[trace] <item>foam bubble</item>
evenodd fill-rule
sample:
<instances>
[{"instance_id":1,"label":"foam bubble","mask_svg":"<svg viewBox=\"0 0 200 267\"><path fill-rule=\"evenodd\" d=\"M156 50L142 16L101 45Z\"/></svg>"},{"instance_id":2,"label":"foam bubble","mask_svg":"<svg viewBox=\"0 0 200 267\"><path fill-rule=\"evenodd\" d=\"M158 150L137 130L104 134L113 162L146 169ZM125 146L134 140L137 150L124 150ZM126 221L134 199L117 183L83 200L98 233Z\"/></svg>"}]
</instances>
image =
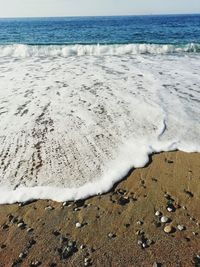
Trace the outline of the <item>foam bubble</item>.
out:
<instances>
[{"instance_id":1,"label":"foam bubble","mask_svg":"<svg viewBox=\"0 0 200 267\"><path fill-rule=\"evenodd\" d=\"M95 56L104 55L125 55L130 54L134 55L141 54L160 54L183 53L196 53L200 52L200 44L196 43L191 43L184 45L176 45L166 44L162 45L156 44L135 44L113 45L77 45L79 44L73 45L26 45L22 44L4 45L0 45L0 57L13 57L18 58L35 57L33 56L42 57L63 57L76 56L91 55Z\"/></svg>"},{"instance_id":2,"label":"foam bubble","mask_svg":"<svg viewBox=\"0 0 200 267\"><path fill-rule=\"evenodd\" d=\"M82 198L107 191L133 167L137 168L145 165L149 159L149 155L155 152L166 151L178 149L188 152L200 151L200 110L199 79L200 58L198 54L177 55L173 54L155 55L133 55L129 53L116 56L85 56L77 57L76 51L75 55L63 57L57 56L53 58L29 56L30 50L23 49L23 45L19 51L23 51L23 59L9 60L14 57L0 57L0 119L1 123L0 132L0 153L1 157L0 174L0 203L10 203L32 199L45 199L49 198L59 201L63 201ZM108 53L104 50L102 54Z\"/></svg>"}]
</instances>

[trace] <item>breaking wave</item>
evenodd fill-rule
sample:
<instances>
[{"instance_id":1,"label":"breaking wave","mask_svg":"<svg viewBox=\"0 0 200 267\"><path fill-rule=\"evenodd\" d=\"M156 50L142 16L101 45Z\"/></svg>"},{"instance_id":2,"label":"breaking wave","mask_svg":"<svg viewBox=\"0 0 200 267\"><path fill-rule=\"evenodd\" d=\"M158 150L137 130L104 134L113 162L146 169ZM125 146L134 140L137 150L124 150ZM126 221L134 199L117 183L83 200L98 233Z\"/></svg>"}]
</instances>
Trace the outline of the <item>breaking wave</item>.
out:
<instances>
[{"instance_id":1,"label":"breaking wave","mask_svg":"<svg viewBox=\"0 0 200 267\"><path fill-rule=\"evenodd\" d=\"M96 56L105 55L116 55L137 54L161 54L184 53L200 53L200 43L191 43L184 45L160 44L125 44L105 45L101 44L91 45L83 45L79 44L71 45L27 45L23 44L1 45L0 48L0 57L13 57L17 58L38 57L62 57L90 55Z\"/></svg>"}]
</instances>

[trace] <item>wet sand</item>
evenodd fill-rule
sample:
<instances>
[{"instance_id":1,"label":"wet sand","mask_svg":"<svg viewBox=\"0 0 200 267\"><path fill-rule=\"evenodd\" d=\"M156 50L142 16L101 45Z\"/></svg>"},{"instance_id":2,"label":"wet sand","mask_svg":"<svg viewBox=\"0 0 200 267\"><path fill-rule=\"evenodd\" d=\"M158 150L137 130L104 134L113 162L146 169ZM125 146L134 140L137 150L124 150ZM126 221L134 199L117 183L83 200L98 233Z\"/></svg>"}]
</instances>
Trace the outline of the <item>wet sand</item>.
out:
<instances>
[{"instance_id":1,"label":"wet sand","mask_svg":"<svg viewBox=\"0 0 200 267\"><path fill-rule=\"evenodd\" d=\"M50 201L35 201L31 203L4 205L0 205L0 267L17 266L104 266L122 267L133 266L179 266L183 267L194 266L200 266L200 153L185 153L176 151L153 155L150 163L144 168L133 170L124 180L119 183L109 192L100 196L95 196L84 201L61 203ZM166 223L160 221L168 220Z\"/></svg>"}]
</instances>

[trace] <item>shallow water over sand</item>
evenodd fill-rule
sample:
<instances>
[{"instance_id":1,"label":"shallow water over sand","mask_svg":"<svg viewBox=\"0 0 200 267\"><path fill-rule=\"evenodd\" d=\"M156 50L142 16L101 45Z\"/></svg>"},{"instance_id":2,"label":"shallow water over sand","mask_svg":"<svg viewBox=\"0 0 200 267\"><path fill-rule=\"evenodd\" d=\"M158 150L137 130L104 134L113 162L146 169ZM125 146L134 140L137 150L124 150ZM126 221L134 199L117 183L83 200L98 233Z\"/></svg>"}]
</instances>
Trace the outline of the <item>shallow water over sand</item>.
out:
<instances>
[{"instance_id":1,"label":"shallow water over sand","mask_svg":"<svg viewBox=\"0 0 200 267\"><path fill-rule=\"evenodd\" d=\"M5 57L0 58L0 179L1 191L0 202L23 200L30 198L51 198L62 200L84 197L93 194L106 191L132 167L141 167L148 161L148 155L155 151L179 149L186 151L200 151L200 98L199 83L200 56L196 54L182 55L138 55L100 56L42 57L13 58Z\"/></svg>"}]
</instances>

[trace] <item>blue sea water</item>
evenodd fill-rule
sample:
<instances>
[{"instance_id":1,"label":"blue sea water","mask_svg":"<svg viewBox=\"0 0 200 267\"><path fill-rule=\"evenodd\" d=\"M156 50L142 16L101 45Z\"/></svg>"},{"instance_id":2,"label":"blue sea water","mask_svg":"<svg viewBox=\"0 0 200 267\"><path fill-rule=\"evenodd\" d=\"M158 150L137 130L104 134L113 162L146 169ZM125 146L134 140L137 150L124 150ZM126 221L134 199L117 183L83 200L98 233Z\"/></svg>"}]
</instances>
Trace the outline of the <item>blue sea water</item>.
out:
<instances>
[{"instance_id":1,"label":"blue sea water","mask_svg":"<svg viewBox=\"0 0 200 267\"><path fill-rule=\"evenodd\" d=\"M131 16L109 17L80 17L58 18L38 18L6 19L0 19L0 45L17 44L41 45L54 44L60 45L67 44L128 44L141 43L164 44L177 44L200 43L200 15L170 15L160 16Z\"/></svg>"}]
</instances>

